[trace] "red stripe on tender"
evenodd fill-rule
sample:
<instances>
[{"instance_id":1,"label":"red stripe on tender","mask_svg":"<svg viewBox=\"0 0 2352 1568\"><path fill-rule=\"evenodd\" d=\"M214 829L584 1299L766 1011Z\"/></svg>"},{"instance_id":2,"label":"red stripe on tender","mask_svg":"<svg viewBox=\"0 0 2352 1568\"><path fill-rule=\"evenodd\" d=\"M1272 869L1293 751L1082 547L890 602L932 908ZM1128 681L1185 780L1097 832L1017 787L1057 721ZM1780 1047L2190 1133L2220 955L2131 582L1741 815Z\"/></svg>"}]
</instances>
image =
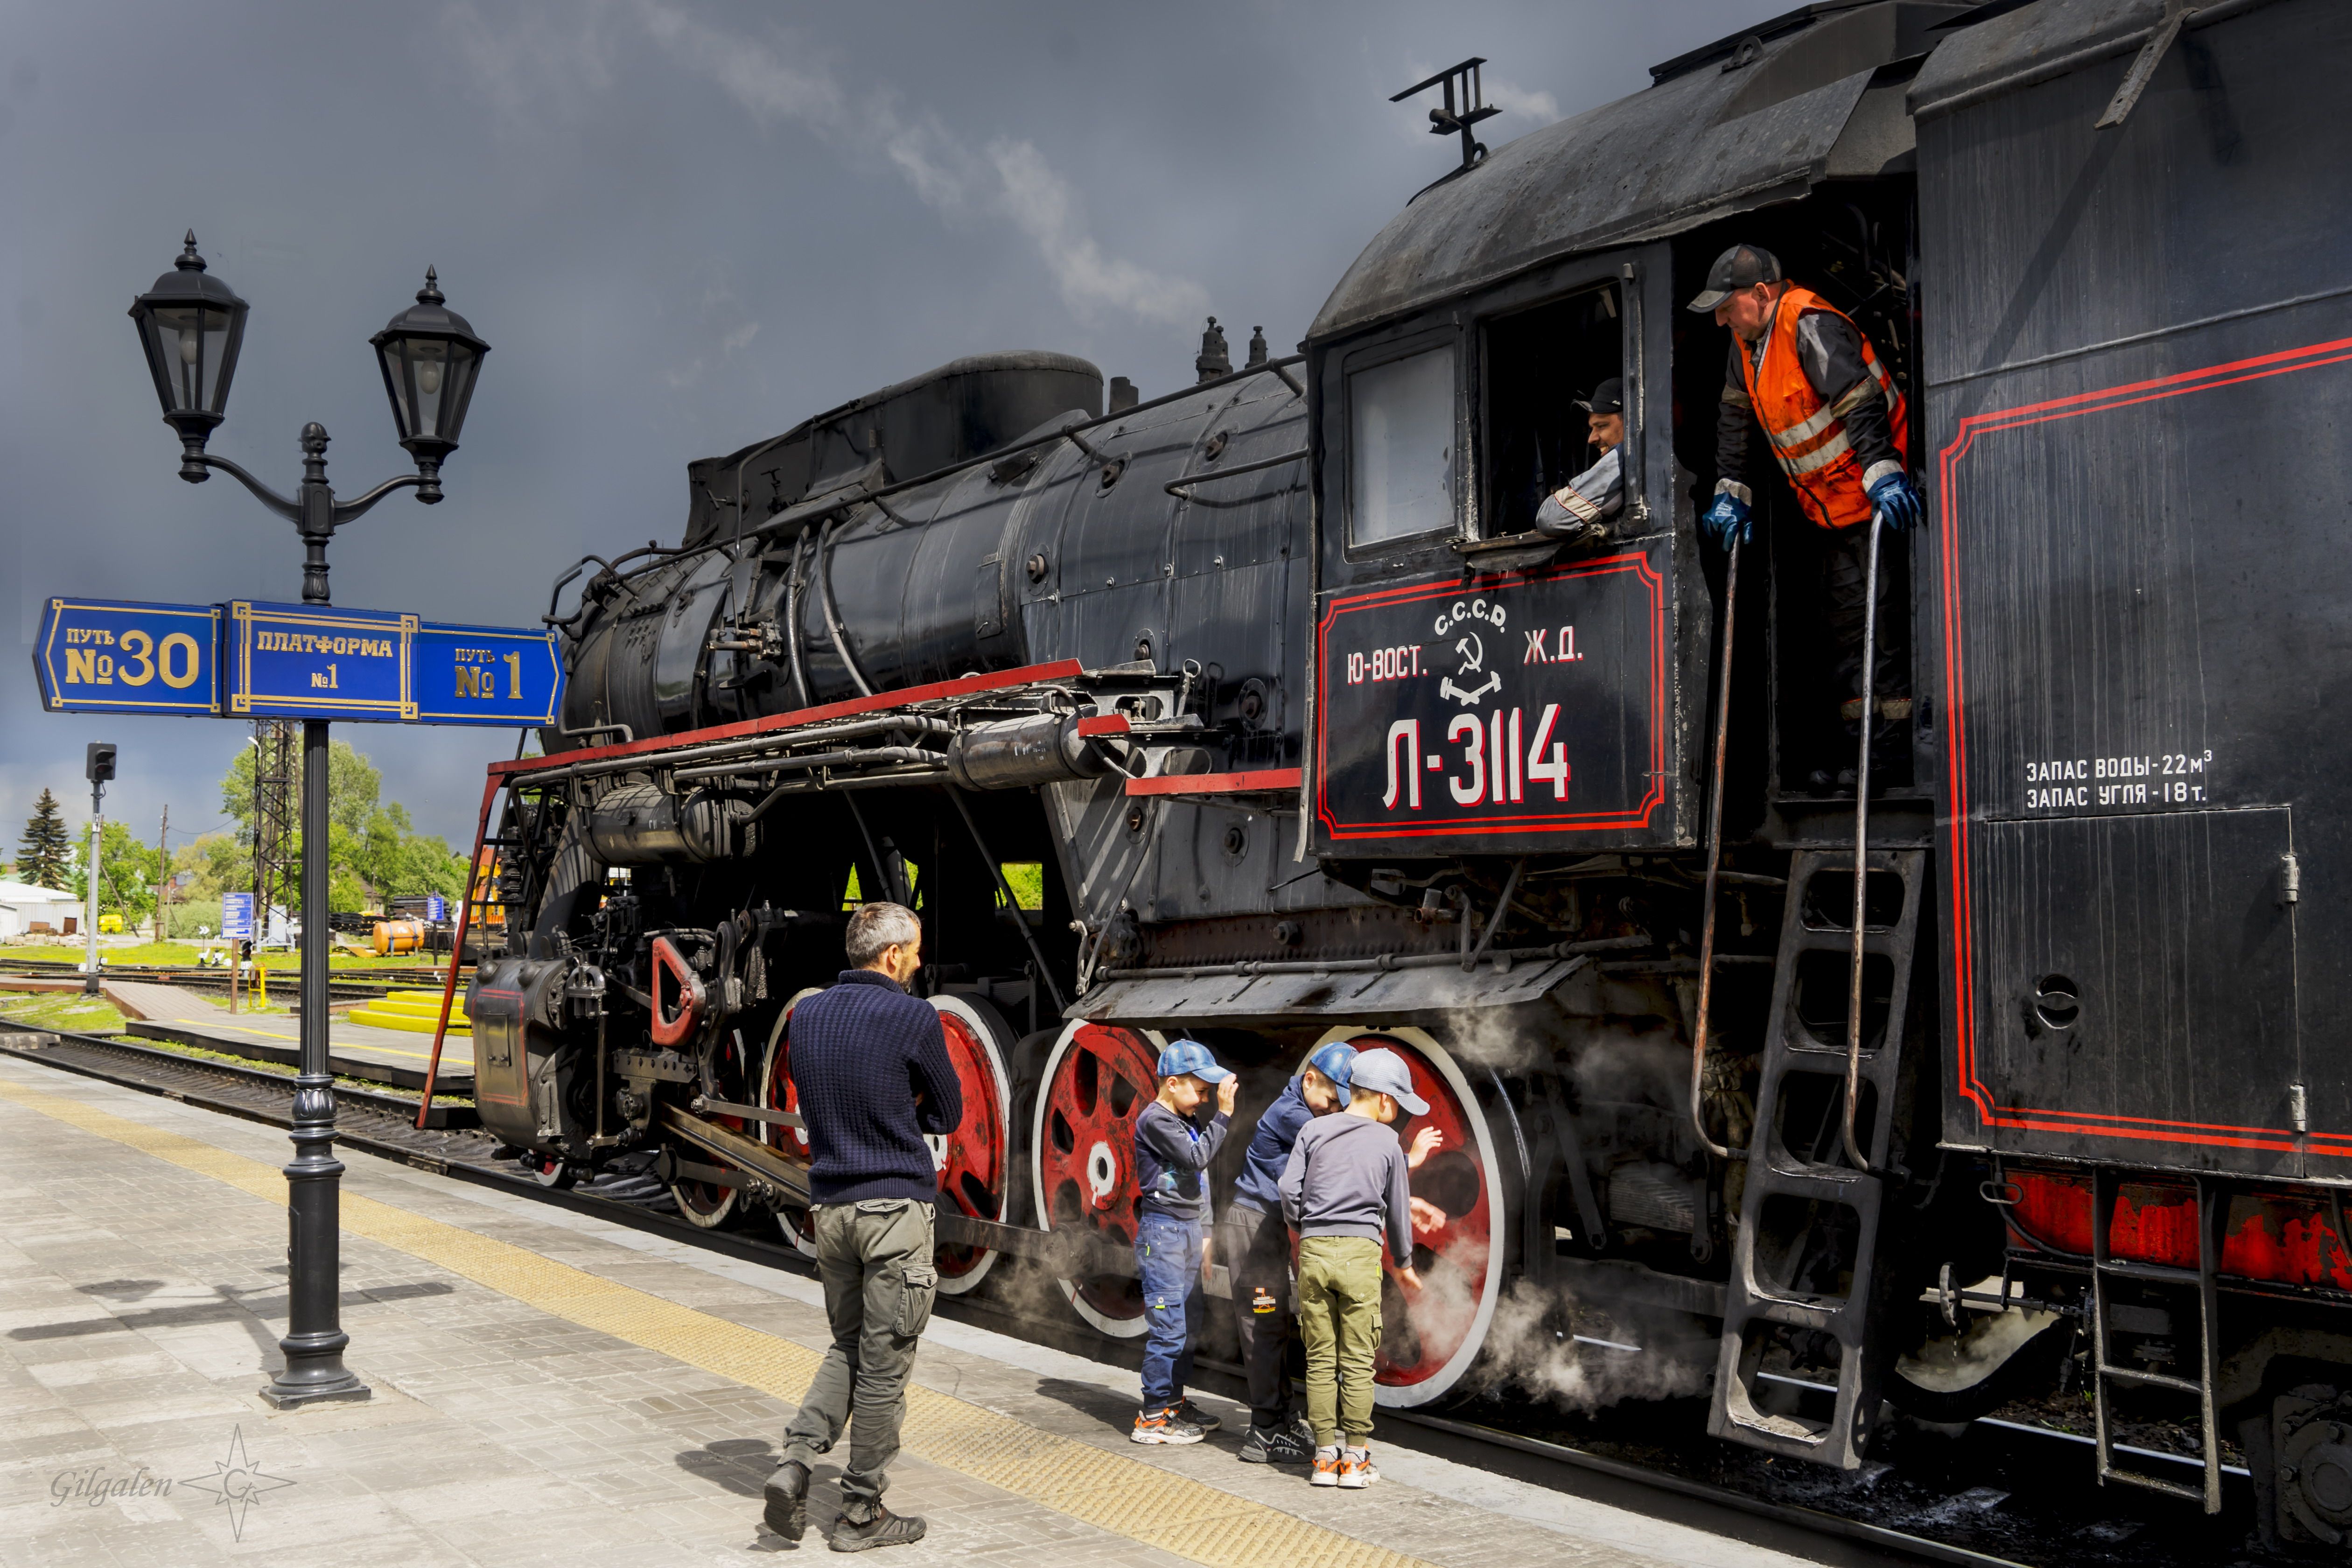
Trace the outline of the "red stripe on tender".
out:
<instances>
[{"instance_id":1,"label":"red stripe on tender","mask_svg":"<svg viewBox=\"0 0 2352 1568\"><path fill-rule=\"evenodd\" d=\"M1947 767L1952 891L1956 1090L1977 1106L1981 1124L2063 1133L2273 1151L2336 1153L2319 1143L2352 1139L2352 1134L2295 1132L2283 1129L2227 1129L2256 1136L2205 1136L2176 1130L2208 1126L2037 1108L1997 1107L1977 1074L1971 869L1968 841L1971 815L1967 782L1962 621L1956 531L1958 468L1979 435L2021 428L2352 360L2352 338L2334 340L1963 418L1950 441L1938 454L1947 705Z\"/></svg>"}]
</instances>

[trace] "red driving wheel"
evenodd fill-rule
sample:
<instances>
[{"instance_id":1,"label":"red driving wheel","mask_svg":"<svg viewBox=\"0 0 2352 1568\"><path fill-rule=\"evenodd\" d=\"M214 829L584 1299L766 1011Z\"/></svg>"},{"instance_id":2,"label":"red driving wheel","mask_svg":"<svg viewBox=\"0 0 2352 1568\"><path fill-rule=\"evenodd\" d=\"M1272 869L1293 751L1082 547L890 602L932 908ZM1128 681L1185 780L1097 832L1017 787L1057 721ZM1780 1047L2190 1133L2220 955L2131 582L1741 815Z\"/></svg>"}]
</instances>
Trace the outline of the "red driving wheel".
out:
<instances>
[{"instance_id":1,"label":"red driving wheel","mask_svg":"<svg viewBox=\"0 0 2352 1568\"><path fill-rule=\"evenodd\" d=\"M1408 1145L1423 1128L1435 1128L1444 1141L1411 1175L1412 1194L1438 1210L1438 1224L1414 1231L1414 1264L1423 1287L1414 1293L1389 1280L1383 1292L1388 1327L1376 1365L1376 1403L1402 1408L1433 1402L1455 1389L1478 1358L1501 1289L1503 1203L1500 1166L1486 1119L1456 1062L1427 1032L1413 1027L1370 1032L1336 1028L1317 1044L1343 1039L1361 1049L1388 1048L1404 1059L1411 1071L1414 1093L1429 1104L1428 1113L1399 1121L1399 1137Z\"/></svg>"},{"instance_id":2,"label":"red driving wheel","mask_svg":"<svg viewBox=\"0 0 2352 1568\"><path fill-rule=\"evenodd\" d=\"M949 1135L926 1137L940 1188L940 1203L974 1218L1003 1222L1010 1188L1010 1078L1003 1059L1006 1026L984 1005L961 996L942 995L929 999L940 1016L947 1053L958 1077L963 1112L959 1127ZM789 1020L794 1009L818 988L794 994L778 1018L768 1049L762 1106L798 1113L797 1091L789 1076ZM998 1255L991 1248L941 1246L934 1255L942 1293L961 1294L979 1285ZM767 1143L793 1163L806 1165L811 1156L806 1130L763 1123ZM782 1229L803 1253L814 1255L814 1231L805 1210L780 1214Z\"/></svg>"},{"instance_id":3,"label":"red driving wheel","mask_svg":"<svg viewBox=\"0 0 2352 1568\"><path fill-rule=\"evenodd\" d=\"M715 1229L727 1226L743 1206L740 1189L691 1179L679 1179L669 1184L679 1215L698 1227ZM754 1077L740 1030L730 1030L729 1038L719 1047L713 1074L718 1098L740 1104ZM689 1144L678 1147L679 1157L732 1171L733 1164L707 1151ZM712 1113L706 1120L746 1136L753 1124L742 1117Z\"/></svg>"},{"instance_id":4,"label":"red driving wheel","mask_svg":"<svg viewBox=\"0 0 2352 1568\"><path fill-rule=\"evenodd\" d=\"M1066 1029L1045 1065L1032 1142L1035 1206L1040 1222L1049 1230L1084 1229L1106 1246L1131 1252L1136 1234L1139 1189L1133 1156L1132 1121L1157 1091L1156 1070L1160 1041L1150 1033L1078 1021ZM1108 1276L1058 1282L1078 1315L1101 1332L1124 1339L1145 1331L1139 1280Z\"/></svg>"},{"instance_id":5,"label":"red driving wheel","mask_svg":"<svg viewBox=\"0 0 2352 1568\"><path fill-rule=\"evenodd\" d=\"M987 1005L961 996L940 995L929 999L940 1016L948 1054L959 1076L963 1118L953 1133L929 1139L939 1174L941 1210L951 1208L973 1218L1003 1222L1010 1190L1010 1083L1003 1046L1010 1031ZM998 1255L991 1248L940 1246L935 1255L940 1291L954 1296L978 1286Z\"/></svg>"},{"instance_id":6,"label":"red driving wheel","mask_svg":"<svg viewBox=\"0 0 2352 1568\"><path fill-rule=\"evenodd\" d=\"M823 988L807 987L793 995L780 1012L770 1034L761 1079L761 1107L767 1110L799 1113L797 1091L789 1076L789 1020L795 1007ZM805 1130L762 1122L761 1135L763 1141L789 1163L805 1167L812 1157ZM782 1233L803 1255L814 1257L814 1232L807 1209L788 1208L778 1211L778 1221Z\"/></svg>"}]
</instances>

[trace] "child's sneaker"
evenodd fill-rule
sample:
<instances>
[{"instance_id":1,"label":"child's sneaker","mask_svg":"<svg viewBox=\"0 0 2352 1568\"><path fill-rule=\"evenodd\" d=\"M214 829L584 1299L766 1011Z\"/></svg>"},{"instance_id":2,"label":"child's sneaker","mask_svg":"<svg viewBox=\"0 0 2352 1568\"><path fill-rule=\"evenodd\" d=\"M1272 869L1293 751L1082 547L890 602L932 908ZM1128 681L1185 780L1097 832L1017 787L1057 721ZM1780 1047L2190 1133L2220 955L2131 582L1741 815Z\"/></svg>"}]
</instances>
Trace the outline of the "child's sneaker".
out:
<instances>
[{"instance_id":1,"label":"child's sneaker","mask_svg":"<svg viewBox=\"0 0 2352 1568\"><path fill-rule=\"evenodd\" d=\"M1337 1445L1318 1447L1315 1449L1310 1484L1317 1487L1336 1487L1340 1485L1341 1450Z\"/></svg>"},{"instance_id":2,"label":"child's sneaker","mask_svg":"<svg viewBox=\"0 0 2352 1568\"><path fill-rule=\"evenodd\" d=\"M1302 1432L1295 1424L1266 1428L1252 1425L1237 1454L1242 1462L1267 1464L1294 1464L1307 1462L1312 1458L1315 1447L1310 1432Z\"/></svg>"},{"instance_id":3,"label":"child's sneaker","mask_svg":"<svg viewBox=\"0 0 2352 1568\"><path fill-rule=\"evenodd\" d=\"M1139 1411L1130 1436L1132 1442L1142 1444L1185 1445L1202 1442L1206 1435L1202 1427L1185 1419L1179 1406L1170 1406L1156 1412Z\"/></svg>"},{"instance_id":4,"label":"child's sneaker","mask_svg":"<svg viewBox=\"0 0 2352 1568\"><path fill-rule=\"evenodd\" d=\"M1343 1489L1360 1489L1368 1487L1379 1479L1379 1474L1372 1463L1369 1448L1349 1447L1342 1449L1338 1462L1335 1484Z\"/></svg>"},{"instance_id":5,"label":"child's sneaker","mask_svg":"<svg viewBox=\"0 0 2352 1568\"><path fill-rule=\"evenodd\" d=\"M1222 1426L1221 1418L1195 1404L1188 1395L1181 1399L1175 1409L1182 1419L1201 1428L1204 1433L1217 1431Z\"/></svg>"}]
</instances>

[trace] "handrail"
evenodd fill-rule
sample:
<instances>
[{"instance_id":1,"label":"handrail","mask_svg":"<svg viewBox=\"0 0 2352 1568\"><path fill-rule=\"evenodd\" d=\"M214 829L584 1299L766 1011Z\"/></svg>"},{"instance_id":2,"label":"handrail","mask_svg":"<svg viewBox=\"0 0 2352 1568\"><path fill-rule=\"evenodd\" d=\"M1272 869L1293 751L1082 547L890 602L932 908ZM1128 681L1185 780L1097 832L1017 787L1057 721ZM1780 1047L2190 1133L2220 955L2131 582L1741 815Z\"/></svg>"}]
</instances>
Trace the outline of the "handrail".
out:
<instances>
[{"instance_id":1,"label":"handrail","mask_svg":"<svg viewBox=\"0 0 2352 1568\"><path fill-rule=\"evenodd\" d=\"M1281 466L1306 458L1311 455L1311 448L1303 447L1296 451L1245 465L1240 465L1213 472L1197 473L1163 485L1164 492L1182 499L1192 499L1183 493L1187 487L1223 478L1236 477Z\"/></svg>"}]
</instances>

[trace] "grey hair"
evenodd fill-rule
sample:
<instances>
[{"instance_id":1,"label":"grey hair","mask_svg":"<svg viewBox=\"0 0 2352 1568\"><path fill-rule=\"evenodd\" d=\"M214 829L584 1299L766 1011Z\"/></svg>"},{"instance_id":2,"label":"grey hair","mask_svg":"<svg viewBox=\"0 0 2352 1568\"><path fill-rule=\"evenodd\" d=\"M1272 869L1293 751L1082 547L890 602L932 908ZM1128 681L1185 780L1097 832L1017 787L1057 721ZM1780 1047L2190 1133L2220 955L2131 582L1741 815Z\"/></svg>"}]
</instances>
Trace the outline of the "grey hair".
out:
<instances>
[{"instance_id":1,"label":"grey hair","mask_svg":"<svg viewBox=\"0 0 2352 1568\"><path fill-rule=\"evenodd\" d=\"M849 919L845 940L845 954L852 967L863 968L874 965L889 946L913 947L921 940L921 927L915 913L902 905L884 900L861 904Z\"/></svg>"}]
</instances>

